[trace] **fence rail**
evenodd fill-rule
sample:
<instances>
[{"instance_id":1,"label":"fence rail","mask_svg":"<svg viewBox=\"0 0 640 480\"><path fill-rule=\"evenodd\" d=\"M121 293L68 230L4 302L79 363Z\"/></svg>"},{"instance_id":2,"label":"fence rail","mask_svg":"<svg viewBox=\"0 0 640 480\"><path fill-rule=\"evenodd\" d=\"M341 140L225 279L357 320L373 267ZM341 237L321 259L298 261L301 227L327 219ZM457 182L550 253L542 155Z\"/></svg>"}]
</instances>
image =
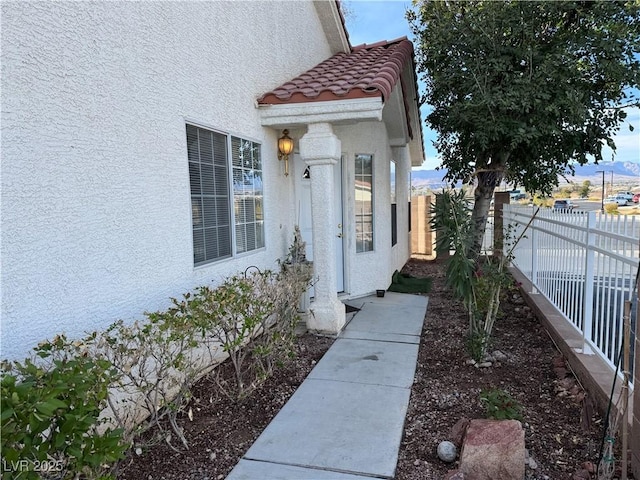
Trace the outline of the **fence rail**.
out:
<instances>
[{"instance_id":1,"label":"fence rail","mask_svg":"<svg viewBox=\"0 0 640 480\"><path fill-rule=\"evenodd\" d=\"M527 206L505 205L503 213L505 237L517 239L535 214L535 218L514 250L513 265L521 271L531 282L535 292L544 295L558 310L582 334L584 351L598 354L614 369L622 346L624 303L631 300L633 307L632 316L631 365L634 366L635 324L638 297L634 287L639 264L640 242L640 219L633 216L601 214L597 212L561 212Z\"/></svg>"}]
</instances>

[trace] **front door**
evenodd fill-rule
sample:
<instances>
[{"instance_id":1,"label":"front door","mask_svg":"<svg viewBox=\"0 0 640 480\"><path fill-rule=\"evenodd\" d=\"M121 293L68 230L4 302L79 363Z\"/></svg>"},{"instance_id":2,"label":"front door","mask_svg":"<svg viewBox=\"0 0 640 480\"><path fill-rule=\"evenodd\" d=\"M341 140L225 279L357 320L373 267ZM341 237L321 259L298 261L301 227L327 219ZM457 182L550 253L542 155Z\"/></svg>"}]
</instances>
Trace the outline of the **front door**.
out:
<instances>
[{"instance_id":1,"label":"front door","mask_svg":"<svg viewBox=\"0 0 640 480\"><path fill-rule=\"evenodd\" d=\"M313 226L311 212L311 188L310 169L296 154L294 161L296 178L295 183L297 203L296 208L296 222L300 228L302 237L306 244L306 254L308 260L313 260ZM334 167L334 211L336 267L336 292L344 292L344 248L343 217L343 204L342 197L343 193L342 182L342 158ZM313 288L310 295L313 296Z\"/></svg>"}]
</instances>

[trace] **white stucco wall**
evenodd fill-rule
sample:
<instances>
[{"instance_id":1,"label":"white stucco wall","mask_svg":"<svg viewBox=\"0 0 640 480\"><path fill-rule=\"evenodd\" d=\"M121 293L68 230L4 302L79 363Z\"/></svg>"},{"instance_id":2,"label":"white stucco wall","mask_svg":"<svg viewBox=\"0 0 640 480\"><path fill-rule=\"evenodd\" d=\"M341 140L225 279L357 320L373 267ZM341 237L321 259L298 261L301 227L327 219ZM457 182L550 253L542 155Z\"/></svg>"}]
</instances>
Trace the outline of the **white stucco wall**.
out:
<instances>
[{"instance_id":1,"label":"white stucco wall","mask_svg":"<svg viewBox=\"0 0 640 480\"><path fill-rule=\"evenodd\" d=\"M347 283L347 293L353 297L369 294L378 289L385 289L389 286L393 272L403 266L409 257L408 229L407 186L398 189L397 224L397 244L391 247L390 173L389 160L396 159L396 171L397 181L407 177L409 155L398 155L396 149L392 150L388 143L386 126L383 122L370 121L351 126L336 127L336 133L342 141L342 150L345 160L345 167L346 182L344 196L346 204L345 215L350 225L346 243L345 272ZM374 251L368 252L356 253L354 220L355 216L354 184L355 154L374 154Z\"/></svg>"},{"instance_id":2,"label":"white stucco wall","mask_svg":"<svg viewBox=\"0 0 640 480\"><path fill-rule=\"evenodd\" d=\"M250 266L270 267L284 254L292 235L293 204L291 179L285 179L274 148L279 131L261 127L254 102L258 96L332 55L311 2L213 2L2 2L2 18L1 296L1 358L21 358L39 341L65 331L72 338L90 330L104 328L117 319L141 318L142 312L165 308L170 300L201 284L217 280ZM266 249L199 268L193 266L190 201L184 121L195 122L262 143L265 189Z\"/></svg>"},{"instance_id":3,"label":"white stucco wall","mask_svg":"<svg viewBox=\"0 0 640 480\"><path fill-rule=\"evenodd\" d=\"M409 207L410 195L409 174L411 169L410 146L392 148L392 156L396 161L396 194L397 210L396 214L397 218L397 244L393 247L392 256L392 264L393 270L399 270L404 266L411 254L411 236L409 230Z\"/></svg>"}]
</instances>

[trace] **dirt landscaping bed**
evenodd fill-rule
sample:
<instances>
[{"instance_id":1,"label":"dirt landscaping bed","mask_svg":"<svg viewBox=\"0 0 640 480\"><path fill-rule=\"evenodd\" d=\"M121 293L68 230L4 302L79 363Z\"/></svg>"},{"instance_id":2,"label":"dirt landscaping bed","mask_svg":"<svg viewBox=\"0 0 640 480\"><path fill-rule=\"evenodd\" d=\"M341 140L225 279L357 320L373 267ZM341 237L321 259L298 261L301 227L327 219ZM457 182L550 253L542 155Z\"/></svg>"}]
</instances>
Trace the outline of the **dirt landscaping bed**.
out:
<instances>
[{"instance_id":1,"label":"dirt landscaping bed","mask_svg":"<svg viewBox=\"0 0 640 480\"><path fill-rule=\"evenodd\" d=\"M496 322L492 348L507 356L489 367L479 368L468 363L469 357L465 349L467 322L463 307L454 301L444 285L444 263L411 259L403 271L418 277L431 276L433 280L416 371L396 473L397 480L440 479L457 464L447 464L438 459L436 449L439 442L448 439L450 430L460 418L486 418L479 392L489 388L497 388L507 392L521 404L526 446L530 454L526 471L526 479L570 479L588 462L597 462L602 436L602 420L594 410L589 399L559 356L550 338L516 293L512 290L503 305L504 316ZM295 355L245 403L236 406L219 394L214 382L204 378L197 386L191 404L192 420L186 414L180 419L190 448L176 451L164 441L137 451L133 450L121 465L118 478L134 480L221 480L226 476L315 365L332 343L333 339L306 334L298 339Z\"/></svg>"},{"instance_id":2,"label":"dirt landscaping bed","mask_svg":"<svg viewBox=\"0 0 640 480\"><path fill-rule=\"evenodd\" d=\"M455 468L456 463L448 465L439 460L436 451L439 442L448 439L451 428L462 418L484 418L486 414L479 395L482 390L494 388L506 391L523 407L522 414L526 448L530 454L525 479L573 479L576 473L583 475L575 478L597 478L583 470L594 468L588 463L597 464L602 438L603 421L596 411L590 398L575 379L545 330L530 311L515 287L501 304L502 316L496 322L491 350L498 350L506 355L506 359L486 368L478 368L467 363L469 356L464 348L467 329L466 313L446 288L444 261L431 262L412 259L404 270L413 275L434 277L424 326L416 375L407 416L396 476L397 480L441 479L448 470Z\"/></svg>"}]
</instances>

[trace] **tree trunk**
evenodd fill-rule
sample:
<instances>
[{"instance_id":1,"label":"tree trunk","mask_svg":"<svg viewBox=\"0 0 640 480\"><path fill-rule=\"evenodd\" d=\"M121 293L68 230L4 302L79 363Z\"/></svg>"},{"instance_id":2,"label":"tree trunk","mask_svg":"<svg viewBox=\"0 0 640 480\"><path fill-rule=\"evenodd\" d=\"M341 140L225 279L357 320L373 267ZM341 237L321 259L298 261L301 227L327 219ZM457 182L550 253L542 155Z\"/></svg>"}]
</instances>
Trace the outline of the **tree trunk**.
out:
<instances>
[{"instance_id":1,"label":"tree trunk","mask_svg":"<svg viewBox=\"0 0 640 480\"><path fill-rule=\"evenodd\" d=\"M491 202L495 188L500 182L502 178L502 172L495 170L484 170L477 172L477 186L474 193L474 205L472 213L472 219L474 231L473 234L473 240L470 252L470 258L476 261L480 253L486 228L487 221Z\"/></svg>"}]
</instances>

